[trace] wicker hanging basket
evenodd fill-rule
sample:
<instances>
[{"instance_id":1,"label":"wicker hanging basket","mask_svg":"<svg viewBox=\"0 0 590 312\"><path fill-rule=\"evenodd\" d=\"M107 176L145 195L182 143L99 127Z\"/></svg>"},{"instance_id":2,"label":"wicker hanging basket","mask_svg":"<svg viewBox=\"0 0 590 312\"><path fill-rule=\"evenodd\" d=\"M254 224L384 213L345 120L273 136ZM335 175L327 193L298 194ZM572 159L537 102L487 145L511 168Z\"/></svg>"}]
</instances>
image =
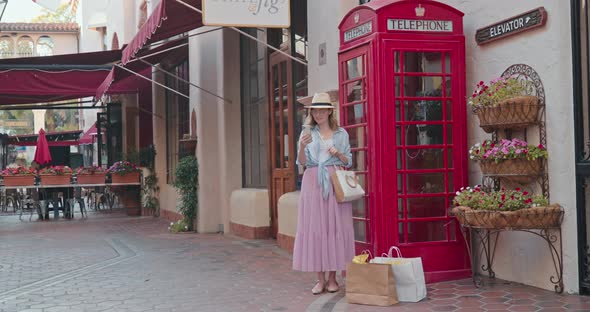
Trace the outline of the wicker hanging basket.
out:
<instances>
[{"instance_id":1,"label":"wicker hanging basket","mask_svg":"<svg viewBox=\"0 0 590 312\"><path fill-rule=\"evenodd\" d=\"M462 226L471 227L493 229L511 228L514 229L532 229L555 228L559 227L563 219L563 208L557 204L544 207L539 207L527 208L514 211L478 210L473 210L468 207L459 206L452 209L450 214L454 215Z\"/></svg>"},{"instance_id":2,"label":"wicker hanging basket","mask_svg":"<svg viewBox=\"0 0 590 312\"><path fill-rule=\"evenodd\" d=\"M496 177L520 183L529 183L537 179L537 177L541 175L543 171L543 163L541 158L535 160L519 159L508 159L497 162L493 160L485 160L479 162L480 168L484 175Z\"/></svg>"},{"instance_id":3,"label":"wicker hanging basket","mask_svg":"<svg viewBox=\"0 0 590 312\"><path fill-rule=\"evenodd\" d=\"M513 98L507 99L492 106L478 107L474 110L480 121L480 126L485 132L490 133L498 129L504 129L508 128L515 129L527 127L537 123L541 106L539 103L539 98L535 96L519 96Z\"/></svg>"}]
</instances>

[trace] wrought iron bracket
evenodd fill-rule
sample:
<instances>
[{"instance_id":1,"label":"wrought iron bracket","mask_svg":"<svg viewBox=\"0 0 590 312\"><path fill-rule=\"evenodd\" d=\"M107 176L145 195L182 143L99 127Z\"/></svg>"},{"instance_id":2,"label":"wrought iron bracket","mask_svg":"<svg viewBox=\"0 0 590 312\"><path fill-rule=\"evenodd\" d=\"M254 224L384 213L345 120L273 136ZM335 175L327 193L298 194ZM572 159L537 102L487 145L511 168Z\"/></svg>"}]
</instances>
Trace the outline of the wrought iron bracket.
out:
<instances>
[{"instance_id":1,"label":"wrought iron bracket","mask_svg":"<svg viewBox=\"0 0 590 312\"><path fill-rule=\"evenodd\" d=\"M542 239L548 244L548 248L554 267L554 273L549 277L549 281L554 285L554 289L556 293L560 294L564 292L563 275L563 258L562 235L561 227L557 228L525 229L488 229L465 226L461 226L463 238L464 238L470 259L472 274L472 278L475 286L479 288L485 286L483 280L478 273L479 268L482 272L487 272L488 277L492 279L496 277L493 267L497 243L499 237L502 232L511 231L515 231L529 233Z\"/></svg>"}]
</instances>

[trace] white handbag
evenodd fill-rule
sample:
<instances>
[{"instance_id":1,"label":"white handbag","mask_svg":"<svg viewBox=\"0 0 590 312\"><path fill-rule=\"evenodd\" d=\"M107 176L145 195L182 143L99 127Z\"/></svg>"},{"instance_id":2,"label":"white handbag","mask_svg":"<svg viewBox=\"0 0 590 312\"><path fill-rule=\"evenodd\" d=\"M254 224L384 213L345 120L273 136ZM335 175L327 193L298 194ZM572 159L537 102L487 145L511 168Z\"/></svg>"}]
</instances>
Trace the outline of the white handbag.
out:
<instances>
[{"instance_id":1,"label":"white handbag","mask_svg":"<svg viewBox=\"0 0 590 312\"><path fill-rule=\"evenodd\" d=\"M403 258L401 252L398 247L392 246L389 250L388 254L385 254L381 257L376 257L370 260L370 263L390 264L392 268L395 280L397 291L399 302L417 302L425 298L427 293L421 257L413 258ZM392 253L395 249L398 258L394 258Z\"/></svg>"},{"instance_id":2,"label":"white handbag","mask_svg":"<svg viewBox=\"0 0 590 312\"><path fill-rule=\"evenodd\" d=\"M341 170L337 169L331 174L330 179L333 186L336 199L338 203L348 202L360 199L365 195L365 192L358 181L358 177L356 177L355 172L346 170Z\"/></svg>"}]
</instances>

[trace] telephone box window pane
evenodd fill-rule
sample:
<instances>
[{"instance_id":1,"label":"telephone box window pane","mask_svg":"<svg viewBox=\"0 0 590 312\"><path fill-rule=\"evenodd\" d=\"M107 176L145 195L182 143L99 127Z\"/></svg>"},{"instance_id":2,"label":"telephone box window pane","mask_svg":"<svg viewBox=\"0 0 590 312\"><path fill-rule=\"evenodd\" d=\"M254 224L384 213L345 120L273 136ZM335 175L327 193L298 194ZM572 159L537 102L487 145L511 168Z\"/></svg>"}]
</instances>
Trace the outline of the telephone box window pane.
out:
<instances>
[{"instance_id":1,"label":"telephone box window pane","mask_svg":"<svg viewBox=\"0 0 590 312\"><path fill-rule=\"evenodd\" d=\"M397 156L397 169L400 170L402 169L402 153L404 153L404 150L400 148L398 148L396 152Z\"/></svg>"},{"instance_id":2,"label":"telephone box window pane","mask_svg":"<svg viewBox=\"0 0 590 312\"><path fill-rule=\"evenodd\" d=\"M359 199L361 200L356 200L352 202L352 207L353 217L358 218L366 218L366 211L365 200L363 199Z\"/></svg>"},{"instance_id":3,"label":"telephone box window pane","mask_svg":"<svg viewBox=\"0 0 590 312\"><path fill-rule=\"evenodd\" d=\"M402 81L401 77L397 76L395 78L394 76L394 81L395 95L396 97L400 97L401 95L401 85Z\"/></svg>"},{"instance_id":4,"label":"telephone box window pane","mask_svg":"<svg viewBox=\"0 0 590 312\"><path fill-rule=\"evenodd\" d=\"M455 190L454 185L454 181L453 174L454 173L450 172L448 174L448 185L447 192L451 192Z\"/></svg>"},{"instance_id":5,"label":"telephone box window pane","mask_svg":"<svg viewBox=\"0 0 590 312\"><path fill-rule=\"evenodd\" d=\"M404 76L404 96L409 97L442 97L442 76Z\"/></svg>"},{"instance_id":6,"label":"telephone box window pane","mask_svg":"<svg viewBox=\"0 0 590 312\"><path fill-rule=\"evenodd\" d=\"M446 104L446 119L447 121L451 121L453 120L452 113L452 105L453 105L451 101L447 101Z\"/></svg>"},{"instance_id":7,"label":"telephone box window pane","mask_svg":"<svg viewBox=\"0 0 590 312\"><path fill-rule=\"evenodd\" d=\"M397 121L401 121L401 101L395 101L395 120ZM408 108L403 108L406 109Z\"/></svg>"},{"instance_id":8,"label":"telephone box window pane","mask_svg":"<svg viewBox=\"0 0 590 312\"><path fill-rule=\"evenodd\" d=\"M399 219L403 219L404 218L403 215L403 200L402 198L398 198L398 217Z\"/></svg>"},{"instance_id":9,"label":"telephone box window pane","mask_svg":"<svg viewBox=\"0 0 590 312\"><path fill-rule=\"evenodd\" d=\"M397 183L397 188L398 194L403 194L403 174L398 174Z\"/></svg>"},{"instance_id":10,"label":"telephone box window pane","mask_svg":"<svg viewBox=\"0 0 590 312\"><path fill-rule=\"evenodd\" d=\"M404 72L429 73L442 73L442 52L404 52Z\"/></svg>"},{"instance_id":11,"label":"telephone box window pane","mask_svg":"<svg viewBox=\"0 0 590 312\"><path fill-rule=\"evenodd\" d=\"M358 171L365 171L366 169L365 165L366 157L366 152L364 151L354 151L352 154L353 160L353 164L351 170Z\"/></svg>"},{"instance_id":12,"label":"telephone box window pane","mask_svg":"<svg viewBox=\"0 0 590 312\"><path fill-rule=\"evenodd\" d=\"M367 121L366 120L364 112L364 103L358 103L360 104L356 104L349 106L345 108L347 116L347 125L352 125L357 124L364 123Z\"/></svg>"},{"instance_id":13,"label":"telephone box window pane","mask_svg":"<svg viewBox=\"0 0 590 312\"><path fill-rule=\"evenodd\" d=\"M408 218L417 218L438 217L442 217L446 216L446 201L445 197L424 197L420 198L407 198L407 204Z\"/></svg>"},{"instance_id":14,"label":"telephone box window pane","mask_svg":"<svg viewBox=\"0 0 590 312\"><path fill-rule=\"evenodd\" d=\"M413 124L404 126L405 134L405 146L422 145L426 145L443 144L443 125L439 124Z\"/></svg>"},{"instance_id":15,"label":"telephone box window pane","mask_svg":"<svg viewBox=\"0 0 590 312\"><path fill-rule=\"evenodd\" d=\"M444 168L444 149L405 149L406 161L406 169L439 169Z\"/></svg>"},{"instance_id":16,"label":"telephone box window pane","mask_svg":"<svg viewBox=\"0 0 590 312\"><path fill-rule=\"evenodd\" d=\"M407 121L441 121L443 117L442 108L442 101L438 100L421 100L417 101L405 101L406 104L404 108L405 112L405 117Z\"/></svg>"},{"instance_id":17,"label":"telephone box window pane","mask_svg":"<svg viewBox=\"0 0 590 312\"><path fill-rule=\"evenodd\" d=\"M447 140L446 144L452 144L453 142L453 136L452 125L447 125L446 128Z\"/></svg>"},{"instance_id":18,"label":"telephone box window pane","mask_svg":"<svg viewBox=\"0 0 590 312\"><path fill-rule=\"evenodd\" d=\"M439 241L446 241L447 239L446 230L448 221L434 221L432 222L412 222L407 224L408 228L408 243L426 242Z\"/></svg>"},{"instance_id":19,"label":"telephone box window pane","mask_svg":"<svg viewBox=\"0 0 590 312\"><path fill-rule=\"evenodd\" d=\"M366 242L367 241L366 236L366 221L360 220L353 220L353 223L355 240L362 242Z\"/></svg>"},{"instance_id":20,"label":"telephone box window pane","mask_svg":"<svg viewBox=\"0 0 590 312\"><path fill-rule=\"evenodd\" d=\"M453 163L453 152L452 148L448 148L447 151L447 155L448 167L446 168L454 168Z\"/></svg>"},{"instance_id":21,"label":"telephone box window pane","mask_svg":"<svg viewBox=\"0 0 590 312\"><path fill-rule=\"evenodd\" d=\"M400 52L398 51L394 51L394 71L397 73L399 73L401 68L400 63Z\"/></svg>"},{"instance_id":22,"label":"telephone box window pane","mask_svg":"<svg viewBox=\"0 0 590 312\"><path fill-rule=\"evenodd\" d=\"M433 193L445 193L445 173L407 173L406 176L406 186L408 194L415 194L422 193L420 194ZM448 179L451 179L450 174Z\"/></svg>"},{"instance_id":23,"label":"telephone box window pane","mask_svg":"<svg viewBox=\"0 0 590 312\"><path fill-rule=\"evenodd\" d=\"M356 127L358 128L353 128L347 129L347 131L349 135L349 139L351 147L352 148L359 148L366 147L366 142L365 127Z\"/></svg>"},{"instance_id":24,"label":"telephone box window pane","mask_svg":"<svg viewBox=\"0 0 590 312\"><path fill-rule=\"evenodd\" d=\"M400 243L407 243L404 233L404 231L405 223L400 222L399 224L398 222L398 235Z\"/></svg>"},{"instance_id":25,"label":"telephone box window pane","mask_svg":"<svg viewBox=\"0 0 590 312\"><path fill-rule=\"evenodd\" d=\"M448 97L451 97L452 95L452 88L451 77L448 77L447 75L446 80L446 87L445 85L446 95L444 96Z\"/></svg>"},{"instance_id":26,"label":"telephone box window pane","mask_svg":"<svg viewBox=\"0 0 590 312\"><path fill-rule=\"evenodd\" d=\"M354 82L346 84L347 98L347 103L363 100L364 96L363 90L364 88L364 83L361 81L363 80L359 80Z\"/></svg>"},{"instance_id":27,"label":"telephone box window pane","mask_svg":"<svg viewBox=\"0 0 590 312\"><path fill-rule=\"evenodd\" d=\"M364 74L363 62L364 56L359 56L354 58L347 61L346 64L348 76L347 80L349 80L357 78L363 76Z\"/></svg>"},{"instance_id":28,"label":"telephone box window pane","mask_svg":"<svg viewBox=\"0 0 590 312\"><path fill-rule=\"evenodd\" d=\"M401 139L403 134L401 126L396 126L396 145L398 146L402 145L402 141Z\"/></svg>"}]
</instances>

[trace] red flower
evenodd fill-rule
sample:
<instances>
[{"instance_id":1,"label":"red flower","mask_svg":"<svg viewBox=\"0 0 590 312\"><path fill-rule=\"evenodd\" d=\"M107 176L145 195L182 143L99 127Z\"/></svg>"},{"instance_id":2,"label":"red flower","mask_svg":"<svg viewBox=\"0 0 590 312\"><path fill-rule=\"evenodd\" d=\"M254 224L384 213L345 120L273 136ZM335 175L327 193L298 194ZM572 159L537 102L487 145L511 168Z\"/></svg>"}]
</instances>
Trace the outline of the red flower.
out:
<instances>
[{"instance_id":1,"label":"red flower","mask_svg":"<svg viewBox=\"0 0 590 312\"><path fill-rule=\"evenodd\" d=\"M525 195L525 196L529 194L529 192L525 191L524 190L523 195Z\"/></svg>"},{"instance_id":2,"label":"red flower","mask_svg":"<svg viewBox=\"0 0 590 312\"><path fill-rule=\"evenodd\" d=\"M517 191L520 191L522 189L518 187L514 189Z\"/></svg>"}]
</instances>

